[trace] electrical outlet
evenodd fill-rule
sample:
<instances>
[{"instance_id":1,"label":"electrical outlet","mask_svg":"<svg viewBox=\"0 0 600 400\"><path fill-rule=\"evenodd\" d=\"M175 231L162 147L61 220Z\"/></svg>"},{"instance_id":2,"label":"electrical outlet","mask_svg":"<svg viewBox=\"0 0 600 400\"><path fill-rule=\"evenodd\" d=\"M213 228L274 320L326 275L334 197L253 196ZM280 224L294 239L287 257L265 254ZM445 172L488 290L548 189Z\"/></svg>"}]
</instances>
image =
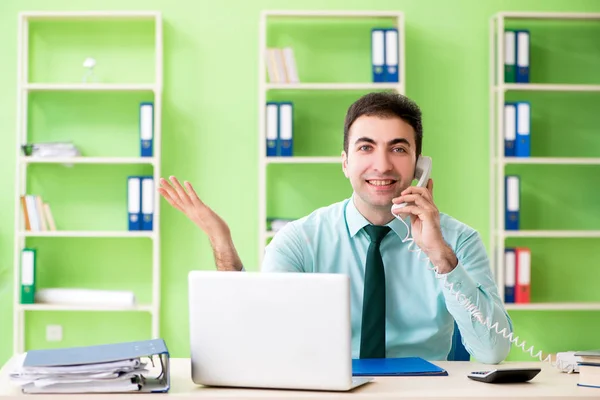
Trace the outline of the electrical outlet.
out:
<instances>
[{"instance_id":1,"label":"electrical outlet","mask_svg":"<svg viewBox=\"0 0 600 400\"><path fill-rule=\"evenodd\" d=\"M47 325L46 328L46 340L49 341L61 341L62 339L62 326L60 325Z\"/></svg>"}]
</instances>

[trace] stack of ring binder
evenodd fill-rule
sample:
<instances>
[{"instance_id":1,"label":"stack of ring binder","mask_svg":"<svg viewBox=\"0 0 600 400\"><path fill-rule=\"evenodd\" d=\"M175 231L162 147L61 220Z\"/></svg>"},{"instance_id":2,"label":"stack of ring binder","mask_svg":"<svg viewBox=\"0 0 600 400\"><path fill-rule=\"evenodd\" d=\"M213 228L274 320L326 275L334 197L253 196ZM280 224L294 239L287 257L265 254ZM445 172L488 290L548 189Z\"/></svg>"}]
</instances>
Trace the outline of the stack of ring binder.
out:
<instances>
[{"instance_id":1,"label":"stack of ring binder","mask_svg":"<svg viewBox=\"0 0 600 400\"><path fill-rule=\"evenodd\" d=\"M28 351L18 358L10 373L10 378L13 383L21 387L23 393L108 393L131 392L168 392L170 387L169 352L163 339L90 346Z\"/></svg>"}]
</instances>

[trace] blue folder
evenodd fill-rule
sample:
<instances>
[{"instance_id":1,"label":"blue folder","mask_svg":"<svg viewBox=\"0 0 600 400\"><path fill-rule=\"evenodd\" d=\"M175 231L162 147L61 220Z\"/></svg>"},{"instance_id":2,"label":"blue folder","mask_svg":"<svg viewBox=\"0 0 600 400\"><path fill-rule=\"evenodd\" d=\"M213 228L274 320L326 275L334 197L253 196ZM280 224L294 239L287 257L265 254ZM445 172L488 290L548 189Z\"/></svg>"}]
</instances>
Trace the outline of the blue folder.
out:
<instances>
[{"instance_id":1,"label":"blue folder","mask_svg":"<svg viewBox=\"0 0 600 400\"><path fill-rule=\"evenodd\" d=\"M391 358L369 359L352 359L352 375L355 376L448 376L447 371L419 357L406 357L402 358Z\"/></svg>"}]
</instances>

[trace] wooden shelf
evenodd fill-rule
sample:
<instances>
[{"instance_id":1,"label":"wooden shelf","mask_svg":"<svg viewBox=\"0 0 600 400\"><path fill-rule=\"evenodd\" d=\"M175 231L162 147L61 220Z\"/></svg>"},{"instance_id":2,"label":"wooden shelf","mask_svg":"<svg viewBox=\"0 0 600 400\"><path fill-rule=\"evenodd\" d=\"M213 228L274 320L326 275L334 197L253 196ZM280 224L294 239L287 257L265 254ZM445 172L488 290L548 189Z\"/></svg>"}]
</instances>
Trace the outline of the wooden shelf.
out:
<instances>
[{"instance_id":1,"label":"wooden shelf","mask_svg":"<svg viewBox=\"0 0 600 400\"><path fill-rule=\"evenodd\" d=\"M24 156L20 158L23 163L30 164L106 164L145 164L154 165L156 161L154 157L28 157Z\"/></svg>"},{"instance_id":2,"label":"wooden shelf","mask_svg":"<svg viewBox=\"0 0 600 400\"><path fill-rule=\"evenodd\" d=\"M574 84L547 84L525 83L509 83L497 86L496 87L497 90L526 91L542 91L565 92L595 92L600 91L600 85Z\"/></svg>"},{"instance_id":3,"label":"wooden shelf","mask_svg":"<svg viewBox=\"0 0 600 400\"><path fill-rule=\"evenodd\" d=\"M549 311L568 310L600 310L600 302L578 303L534 303L522 304L510 303L504 305L507 310L545 310Z\"/></svg>"},{"instance_id":4,"label":"wooden shelf","mask_svg":"<svg viewBox=\"0 0 600 400\"><path fill-rule=\"evenodd\" d=\"M160 12L156 11L37 11L33 12L21 12L20 16L28 20L78 20L101 19L155 19L160 18Z\"/></svg>"},{"instance_id":5,"label":"wooden shelf","mask_svg":"<svg viewBox=\"0 0 600 400\"><path fill-rule=\"evenodd\" d=\"M92 83L28 83L23 86L24 89L30 91L158 91L158 86L154 84L108 84L98 83L100 84Z\"/></svg>"},{"instance_id":6,"label":"wooden shelf","mask_svg":"<svg viewBox=\"0 0 600 400\"><path fill-rule=\"evenodd\" d=\"M600 238L600 230L588 230L590 231L582 230L517 230L513 231L507 230L509 231L504 231L504 236L507 237L532 238Z\"/></svg>"},{"instance_id":7,"label":"wooden shelf","mask_svg":"<svg viewBox=\"0 0 600 400\"><path fill-rule=\"evenodd\" d=\"M565 157L505 157L502 159L505 164L525 164L566 165L600 165L600 158L587 158Z\"/></svg>"},{"instance_id":8,"label":"wooden shelf","mask_svg":"<svg viewBox=\"0 0 600 400\"><path fill-rule=\"evenodd\" d=\"M120 306L106 305L83 305L57 304L37 303L35 304L19 304L19 309L26 311L126 311L133 311L152 312L153 310L151 305Z\"/></svg>"},{"instance_id":9,"label":"wooden shelf","mask_svg":"<svg viewBox=\"0 0 600 400\"><path fill-rule=\"evenodd\" d=\"M388 83L294 83L266 83L265 86L266 90L387 90L394 89L401 90L402 85L399 83L390 82Z\"/></svg>"},{"instance_id":10,"label":"wooden shelf","mask_svg":"<svg viewBox=\"0 0 600 400\"><path fill-rule=\"evenodd\" d=\"M152 231L62 231L58 230L56 231L21 231L20 234L26 237L76 237L99 238L149 238L154 239L156 234Z\"/></svg>"},{"instance_id":11,"label":"wooden shelf","mask_svg":"<svg viewBox=\"0 0 600 400\"><path fill-rule=\"evenodd\" d=\"M538 19L561 20L591 20L600 19L600 13L576 12L522 12L514 11L516 12L509 11L511 12L501 12L497 14L497 16L509 19Z\"/></svg>"},{"instance_id":12,"label":"wooden shelf","mask_svg":"<svg viewBox=\"0 0 600 400\"><path fill-rule=\"evenodd\" d=\"M331 164L341 164L341 157L302 157L295 156L291 157L266 157L264 161L268 164Z\"/></svg>"},{"instance_id":13,"label":"wooden shelf","mask_svg":"<svg viewBox=\"0 0 600 400\"><path fill-rule=\"evenodd\" d=\"M302 17L311 18L318 17L341 18L398 18L400 13L396 12L382 11L361 11L347 10L349 11L325 10L272 10L268 11L264 11L263 15L267 17Z\"/></svg>"}]
</instances>

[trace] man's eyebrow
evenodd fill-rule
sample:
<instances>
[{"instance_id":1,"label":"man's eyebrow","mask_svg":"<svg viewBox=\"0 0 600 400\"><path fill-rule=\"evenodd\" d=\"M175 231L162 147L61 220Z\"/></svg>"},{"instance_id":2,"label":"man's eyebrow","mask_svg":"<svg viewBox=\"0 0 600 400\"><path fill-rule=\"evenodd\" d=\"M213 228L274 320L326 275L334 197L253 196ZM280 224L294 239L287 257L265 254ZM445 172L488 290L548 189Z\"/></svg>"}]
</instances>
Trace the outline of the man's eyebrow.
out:
<instances>
[{"instance_id":1,"label":"man's eyebrow","mask_svg":"<svg viewBox=\"0 0 600 400\"><path fill-rule=\"evenodd\" d=\"M401 143L405 144L409 147L410 147L410 143L407 139L403 138L397 138L388 142L388 145L393 145Z\"/></svg>"},{"instance_id":2,"label":"man's eyebrow","mask_svg":"<svg viewBox=\"0 0 600 400\"><path fill-rule=\"evenodd\" d=\"M401 143L406 145L410 148L410 143L407 139L403 138L396 138L388 142L388 145L391 146ZM368 137L361 137L356 140L355 144L357 144L361 142L366 142L372 144L376 144L376 142L372 139Z\"/></svg>"},{"instance_id":3,"label":"man's eyebrow","mask_svg":"<svg viewBox=\"0 0 600 400\"><path fill-rule=\"evenodd\" d=\"M355 144L358 144L360 142L367 142L372 144L376 144L376 142L372 139L368 137L359 137L355 142Z\"/></svg>"}]
</instances>

